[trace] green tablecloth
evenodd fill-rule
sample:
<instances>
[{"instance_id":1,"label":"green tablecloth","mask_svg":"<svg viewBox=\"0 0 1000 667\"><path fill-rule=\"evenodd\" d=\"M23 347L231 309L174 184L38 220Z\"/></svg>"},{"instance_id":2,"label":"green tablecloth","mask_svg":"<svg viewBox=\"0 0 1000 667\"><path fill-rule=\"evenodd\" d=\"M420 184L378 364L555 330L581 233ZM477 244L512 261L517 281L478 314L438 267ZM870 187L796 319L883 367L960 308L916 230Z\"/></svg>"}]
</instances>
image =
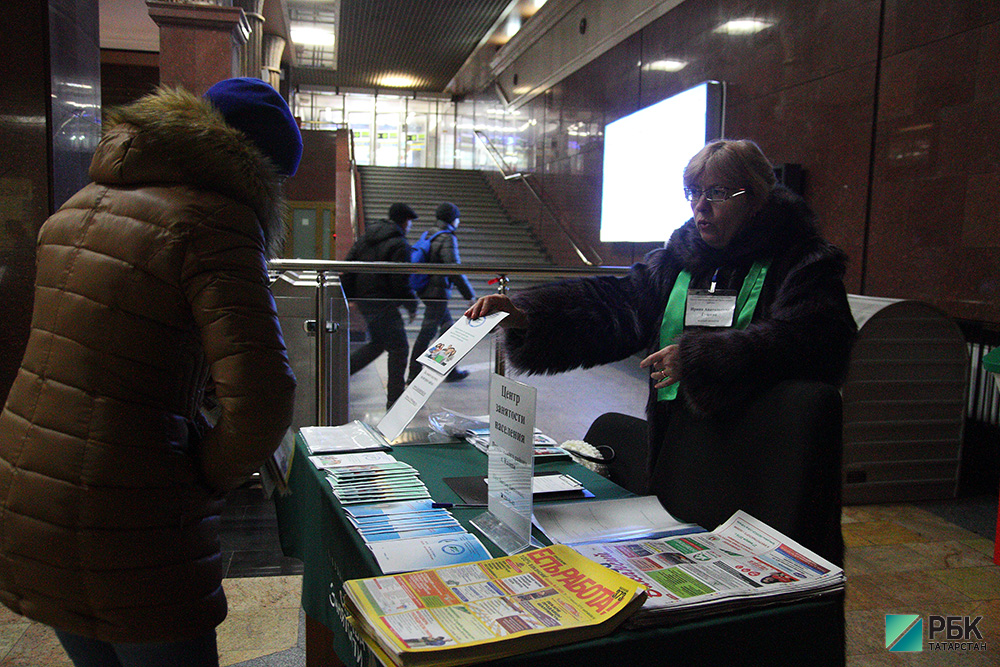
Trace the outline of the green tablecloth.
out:
<instances>
[{"instance_id":1,"label":"green tablecloth","mask_svg":"<svg viewBox=\"0 0 1000 667\"><path fill-rule=\"evenodd\" d=\"M722 616L656 629L619 631L610 637L564 646L492 663L511 667L530 664L577 667L583 664L662 664L672 657L687 662L696 660L711 664L760 664L767 660L774 664L844 665L844 624L842 596L831 596L818 601L801 602ZM334 631L334 649L346 665L361 665L367 652L344 622L340 588L345 580L381 575L377 562L347 519L323 474L311 465L300 438L289 475L290 495L276 499L280 539L285 554L303 561L302 605L307 615ZM468 443L396 446L391 454L418 469L435 502L462 502L443 480L448 477L486 474L487 458ZM536 473L553 470L570 473L601 500L633 495L605 478L566 460L536 465ZM504 553L476 531L468 522L484 510L458 507L451 511L497 557Z\"/></svg>"}]
</instances>

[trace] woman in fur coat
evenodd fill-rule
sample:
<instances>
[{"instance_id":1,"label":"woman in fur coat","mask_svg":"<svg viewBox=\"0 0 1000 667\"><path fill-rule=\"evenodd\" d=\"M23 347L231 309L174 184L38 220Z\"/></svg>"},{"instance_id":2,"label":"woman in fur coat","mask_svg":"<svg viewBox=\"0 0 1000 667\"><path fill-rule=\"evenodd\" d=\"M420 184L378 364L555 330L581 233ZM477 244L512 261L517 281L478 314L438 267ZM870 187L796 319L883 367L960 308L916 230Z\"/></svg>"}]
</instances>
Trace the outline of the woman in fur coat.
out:
<instances>
[{"instance_id":1,"label":"woman in fur coat","mask_svg":"<svg viewBox=\"0 0 1000 667\"><path fill-rule=\"evenodd\" d=\"M625 276L568 280L528 290L510 298L498 294L481 298L464 314L473 319L501 309L512 314L500 322L505 329L506 352L513 367L531 373L554 373L614 362L646 350L640 365L651 373L647 418L650 426L650 470L655 484L658 457L669 422L679 418L721 417L736 414L749 400L786 379L816 380L835 385L843 382L856 329L843 284L846 256L819 236L814 215L800 197L777 183L771 165L754 142L722 140L710 143L691 159L684 173L685 192L694 216L672 235L666 247L652 251Z\"/></svg>"},{"instance_id":2,"label":"woman in fur coat","mask_svg":"<svg viewBox=\"0 0 1000 667\"><path fill-rule=\"evenodd\" d=\"M224 493L258 469L276 449L291 422L295 384L269 288L266 259L281 243L283 231L281 180L296 171L302 149L300 133L282 97L256 78L218 82L202 99L182 91L161 90L106 116L103 136L90 167L91 183L73 196L40 228L33 319L27 350L0 418L0 601L13 611L53 627L76 665L218 665L215 628L227 615L219 532ZM199 412L208 377L212 379L221 414L211 428Z\"/></svg>"}]
</instances>

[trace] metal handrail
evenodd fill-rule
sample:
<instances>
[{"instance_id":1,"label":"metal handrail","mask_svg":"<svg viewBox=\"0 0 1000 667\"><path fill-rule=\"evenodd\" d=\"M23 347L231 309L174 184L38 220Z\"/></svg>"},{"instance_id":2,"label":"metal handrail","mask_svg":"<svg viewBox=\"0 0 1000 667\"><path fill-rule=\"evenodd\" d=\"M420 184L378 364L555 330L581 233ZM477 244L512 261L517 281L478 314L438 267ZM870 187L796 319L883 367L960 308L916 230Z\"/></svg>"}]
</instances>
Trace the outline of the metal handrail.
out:
<instances>
[{"instance_id":1,"label":"metal handrail","mask_svg":"<svg viewBox=\"0 0 1000 667\"><path fill-rule=\"evenodd\" d=\"M294 270L301 271L400 274L409 274L452 275L456 274L477 275L508 276L512 275L548 278L581 277L603 275L619 276L624 275L629 271L629 267L619 266L560 267L548 265L499 266L473 263L451 264L427 263L414 264L391 262L369 262L304 259L274 259L269 261L269 269L276 271Z\"/></svg>"},{"instance_id":2,"label":"metal handrail","mask_svg":"<svg viewBox=\"0 0 1000 667\"><path fill-rule=\"evenodd\" d=\"M524 184L532 196L542 208L543 212L549 216L562 232L580 259L586 264L591 266L595 265L582 250L572 234L562 222L557 214L528 181L526 173L512 170L483 131L479 130L473 130L475 136L479 138L503 176L504 180L517 180ZM596 260L596 265L603 265L603 259L591 246L587 245L587 249Z\"/></svg>"},{"instance_id":3,"label":"metal handrail","mask_svg":"<svg viewBox=\"0 0 1000 667\"><path fill-rule=\"evenodd\" d=\"M497 293L505 295L511 274L549 278L582 277L600 275L624 275L629 267L555 267L548 265L509 267L480 264L457 264L336 261L311 259L273 259L267 265L276 280L282 272L305 274L311 277L314 272L316 281L315 322L317 341L313 362L316 370L315 387L317 419L319 425L333 425L347 422L347 395L337 402L331 389L333 366L330 347L334 334L343 323L333 319L334 299L339 300L347 308L345 296L339 282L330 280L331 274L352 273L409 274L417 273L436 274L459 274L488 275L496 277ZM505 359L502 348L498 345L495 351L494 370L501 375L505 374Z\"/></svg>"}]
</instances>

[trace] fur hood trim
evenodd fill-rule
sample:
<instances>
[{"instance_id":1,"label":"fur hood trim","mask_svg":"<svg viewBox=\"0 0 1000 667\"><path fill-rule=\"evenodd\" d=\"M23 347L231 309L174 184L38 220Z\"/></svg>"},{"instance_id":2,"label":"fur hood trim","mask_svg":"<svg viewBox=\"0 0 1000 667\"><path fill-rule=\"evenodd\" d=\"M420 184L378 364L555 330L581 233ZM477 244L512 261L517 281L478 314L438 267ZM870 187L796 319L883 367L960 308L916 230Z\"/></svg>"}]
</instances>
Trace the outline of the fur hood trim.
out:
<instances>
[{"instance_id":1,"label":"fur hood trim","mask_svg":"<svg viewBox=\"0 0 1000 667\"><path fill-rule=\"evenodd\" d=\"M153 182L177 182L220 193L252 208L260 221L269 257L274 256L283 241L285 205L281 186L282 180L272 162L240 131L228 125L219 111L207 101L181 89L161 88L131 104L106 112L103 137L91 165L91 177L96 183L136 185Z\"/></svg>"}]
</instances>

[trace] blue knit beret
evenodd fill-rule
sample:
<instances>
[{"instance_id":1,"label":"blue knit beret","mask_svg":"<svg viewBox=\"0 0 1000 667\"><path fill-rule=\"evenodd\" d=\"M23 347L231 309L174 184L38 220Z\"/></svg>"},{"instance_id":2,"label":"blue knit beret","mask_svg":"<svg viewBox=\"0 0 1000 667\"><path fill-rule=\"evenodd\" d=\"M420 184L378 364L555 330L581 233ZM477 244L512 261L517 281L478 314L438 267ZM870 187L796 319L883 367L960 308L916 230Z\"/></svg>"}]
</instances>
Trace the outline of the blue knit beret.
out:
<instances>
[{"instance_id":1,"label":"blue knit beret","mask_svg":"<svg viewBox=\"0 0 1000 667\"><path fill-rule=\"evenodd\" d=\"M290 176L296 172L302 155L302 140L298 126L285 101L275 89L260 79L250 78L232 78L215 83L204 95L222 114L228 124L242 132L273 162L280 174Z\"/></svg>"}]
</instances>

